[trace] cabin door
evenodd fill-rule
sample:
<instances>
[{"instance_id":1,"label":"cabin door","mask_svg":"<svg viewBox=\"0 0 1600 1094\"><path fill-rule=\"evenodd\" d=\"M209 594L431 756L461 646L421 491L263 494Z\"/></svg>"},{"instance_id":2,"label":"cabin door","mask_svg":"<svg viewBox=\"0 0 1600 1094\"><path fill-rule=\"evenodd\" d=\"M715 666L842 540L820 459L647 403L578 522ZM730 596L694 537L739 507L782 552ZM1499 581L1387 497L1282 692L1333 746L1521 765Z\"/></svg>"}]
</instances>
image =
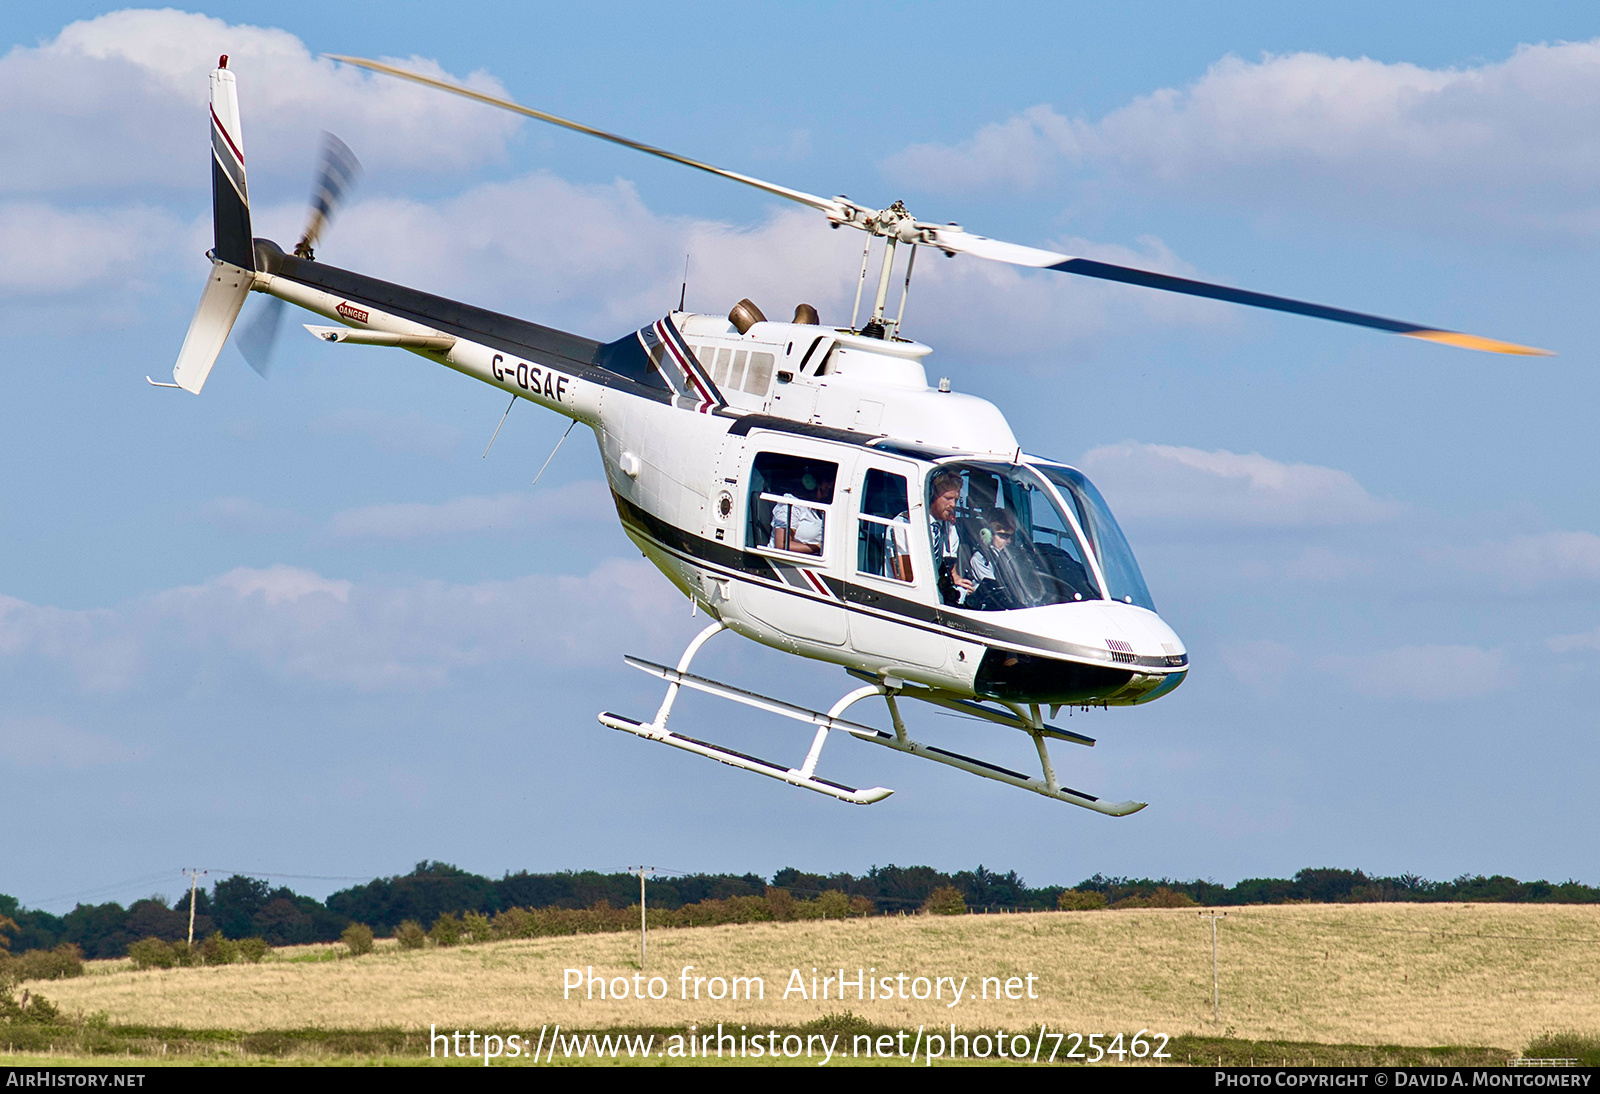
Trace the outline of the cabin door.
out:
<instances>
[{"instance_id":1,"label":"cabin door","mask_svg":"<svg viewBox=\"0 0 1600 1094\"><path fill-rule=\"evenodd\" d=\"M931 555L915 465L872 453L858 461L851 487L855 526L852 530L851 589L850 637L853 647L861 652L928 667L940 667L945 663L947 642L942 636L918 625L933 620L935 599Z\"/></svg>"}]
</instances>

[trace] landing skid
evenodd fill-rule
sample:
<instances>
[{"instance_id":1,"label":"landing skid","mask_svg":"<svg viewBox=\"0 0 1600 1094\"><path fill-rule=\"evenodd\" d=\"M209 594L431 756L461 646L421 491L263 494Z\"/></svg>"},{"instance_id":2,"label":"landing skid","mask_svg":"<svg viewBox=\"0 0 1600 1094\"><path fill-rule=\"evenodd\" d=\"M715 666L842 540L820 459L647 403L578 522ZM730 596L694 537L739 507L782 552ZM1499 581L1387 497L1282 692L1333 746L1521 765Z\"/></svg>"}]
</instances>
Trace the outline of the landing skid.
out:
<instances>
[{"instance_id":1,"label":"landing skid","mask_svg":"<svg viewBox=\"0 0 1600 1094\"><path fill-rule=\"evenodd\" d=\"M890 678L880 680L852 670L852 675L871 682L847 694L824 713L689 673L686 669L705 642L726 628L720 621L708 626L689 644L675 669L627 655L626 663L668 681L667 693L653 721L645 723L606 711L597 716L603 725L859 805L875 804L894 792L882 786L859 790L814 775L829 730L843 730L856 738L1111 816L1124 816L1145 808L1145 802L1108 802L1059 784L1045 742L1047 737L1087 746L1094 745L1094 739L1042 723L1038 708L1003 703L1000 709L953 694ZM807 756L798 768L787 766L669 731L666 725L679 692L685 686L817 727ZM1031 777L1005 767L912 740L906 731L897 702L906 697L1025 732L1034 740L1040 759L1043 777ZM884 698L895 730L892 734L840 717L851 705L876 695Z\"/></svg>"}]
</instances>

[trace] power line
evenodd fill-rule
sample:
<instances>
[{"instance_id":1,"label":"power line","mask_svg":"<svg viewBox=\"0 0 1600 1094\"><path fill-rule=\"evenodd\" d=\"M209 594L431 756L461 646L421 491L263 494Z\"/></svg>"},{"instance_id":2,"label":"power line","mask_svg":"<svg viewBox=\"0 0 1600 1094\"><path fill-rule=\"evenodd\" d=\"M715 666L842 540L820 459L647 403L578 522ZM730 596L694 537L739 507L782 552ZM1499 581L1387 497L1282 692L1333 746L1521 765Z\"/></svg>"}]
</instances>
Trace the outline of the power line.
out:
<instances>
[{"instance_id":1,"label":"power line","mask_svg":"<svg viewBox=\"0 0 1600 1094\"><path fill-rule=\"evenodd\" d=\"M60 901L104 894L170 878L170 870L155 874L151 874L91 888L27 901L18 902L24 906L38 907Z\"/></svg>"}]
</instances>

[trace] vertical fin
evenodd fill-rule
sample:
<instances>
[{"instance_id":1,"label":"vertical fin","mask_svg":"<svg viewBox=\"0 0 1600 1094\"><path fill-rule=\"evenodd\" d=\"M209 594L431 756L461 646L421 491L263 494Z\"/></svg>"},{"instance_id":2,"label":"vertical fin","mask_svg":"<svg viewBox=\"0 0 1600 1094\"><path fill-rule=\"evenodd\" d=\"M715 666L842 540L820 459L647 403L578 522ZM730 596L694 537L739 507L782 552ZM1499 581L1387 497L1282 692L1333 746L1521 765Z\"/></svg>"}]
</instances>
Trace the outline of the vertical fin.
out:
<instances>
[{"instance_id":1,"label":"vertical fin","mask_svg":"<svg viewBox=\"0 0 1600 1094\"><path fill-rule=\"evenodd\" d=\"M211 75L211 101L210 105L214 234L213 267L174 369L174 379L183 389L199 394L254 282L255 262L235 79L224 55Z\"/></svg>"},{"instance_id":2,"label":"vertical fin","mask_svg":"<svg viewBox=\"0 0 1600 1094\"><path fill-rule=\"evenodd\" d=\"M212 175L215 258L246 270L254 270L254 256L242 138L234 73L226 68L227 57L223 55L218 68L211 73L211 142L213 155Z\"/></svg>"}]
</instances>

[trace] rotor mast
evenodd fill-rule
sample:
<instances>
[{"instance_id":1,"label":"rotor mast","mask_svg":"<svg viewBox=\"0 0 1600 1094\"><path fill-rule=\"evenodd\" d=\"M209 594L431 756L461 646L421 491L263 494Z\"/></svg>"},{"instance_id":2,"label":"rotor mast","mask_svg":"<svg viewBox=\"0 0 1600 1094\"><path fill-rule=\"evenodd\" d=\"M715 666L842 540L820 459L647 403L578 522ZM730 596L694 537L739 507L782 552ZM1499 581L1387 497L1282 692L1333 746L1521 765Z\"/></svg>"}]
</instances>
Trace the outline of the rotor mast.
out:
<instances>
[{"instance_id":1,"label":"rotor mast","mask_svg":"<svg viewBox=\"0 0 1600 1094\"><path fill-rule=\"evenodd\" d=\"M902 201L897 200L889 208L877 211L865 224L854 223L868 233L863 255L862 283L865 279L867 257L873 237L880 236L885 239L883 260L871 318L859 332L867 336L892 339L899 335L903 323L918 243L922 240L922 234ZM898 314L893 320L886 319L886 307L897 249L901 242L909 242L911 249L907 262ZM852 311L851 330L855 331L861 291L858 284L856 307Z\"/></svg>"}]
</instances>

